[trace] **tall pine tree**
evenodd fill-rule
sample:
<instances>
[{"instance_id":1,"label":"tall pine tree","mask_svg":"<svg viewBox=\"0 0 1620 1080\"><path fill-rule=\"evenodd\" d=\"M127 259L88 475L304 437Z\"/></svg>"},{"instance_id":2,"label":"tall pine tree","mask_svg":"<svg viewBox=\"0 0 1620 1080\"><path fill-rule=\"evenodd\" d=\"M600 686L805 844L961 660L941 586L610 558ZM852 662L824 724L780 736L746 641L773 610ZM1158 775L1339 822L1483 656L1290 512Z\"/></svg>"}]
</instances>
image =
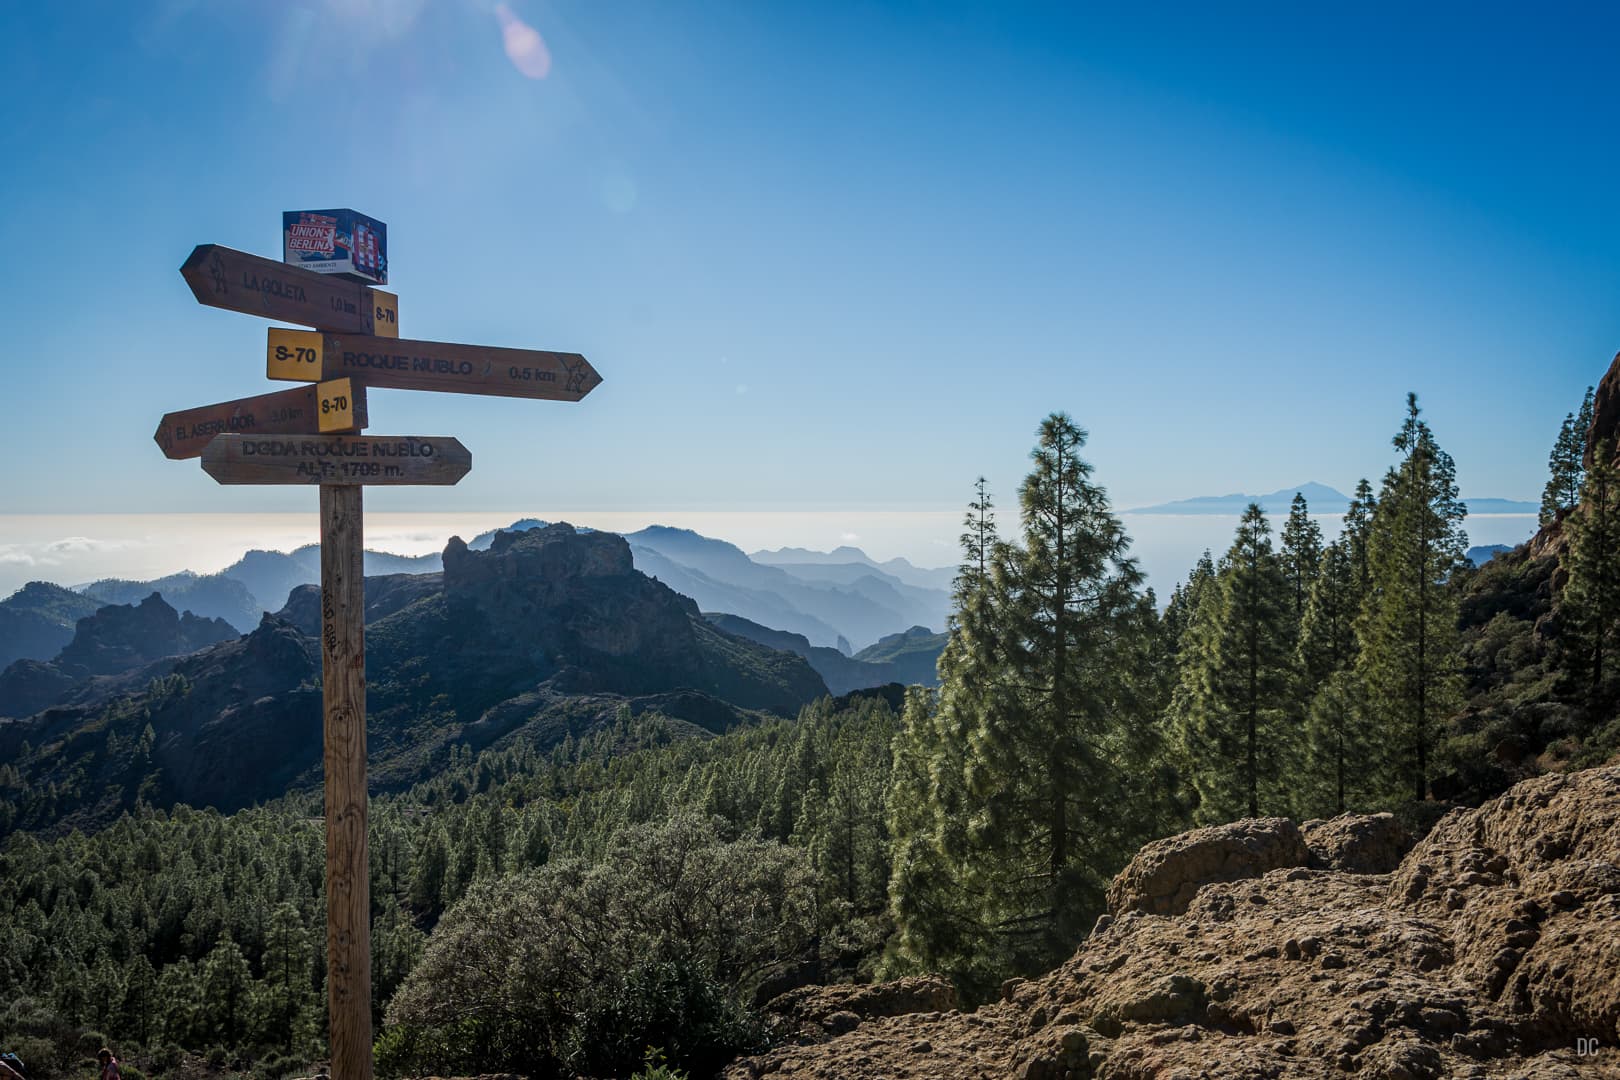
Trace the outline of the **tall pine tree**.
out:
<instances>
[{"instance_id":1,"label":"tall pine tree","mask_svg":"<svg viewBox=\"0 0 1620 1080\"><path fill-rule=\"evenodd\" d=\"M1146 786L1131 766L1142 744L1135 729L1153 720L1142 713L1153 683L1140 675L1145 616L1126 536L1080 453L1087 436L1066 415L1054 414L1041 424L1032 470L1021 487L1022 546L998 545L982 565L969 554L963 569L985 567L978 593L958 587L958 609L940 666L941 685L931 761L906 763L907 771L939 774L932 817L936 840L922 849L941 852L951 885L968 907L973 929L952 938L949 914L938 916L942 940L975 954L957 960L983 977L1044 968L1067 953L1100 906L1107 880L1151 824L1138 813ZM943 806L957 763L950 757L956 731L966 735L960 763L966 830L952 830ZM919 926L911 891L899 889L893 903L902 940L916 936ZM902 859L917 853L897 834L896 878ZM891 820L900 828L903 806L891 801ZM896 753L897 785L903 761Z\"/></svg>"},{"instance_id":2,"label":"tall pine tree","mask_svg":"<svg viewBox=\"0 0 1620 1080\"><path fill-rule=\"evenodd\" d=\"M1359 682L1350 674L1356 654L1354 624L1362 599L1356 587L1355 571L1347 543L1342 539L1326 546L1306 605L1297 652L1297 668L1302 700L1309 702L1306 723L1306 781L1298 811L1301 816L1343 812L1358 785L1356 776L1371 752L1364 721L1365 714Z\"/></svg>"},{"instance_id":3,"label":"tall pine tree","mask_svg":"<svg viewBox=\"0 0 1620 1080\"><path fill-rule=\"evenodd\" d=\"M1281 534L1281 565L1292 595L1294 625L1298 626L1304 615L1307 599L1320 568L1323 540L1321 528L1309 517L1307 501L1301 492L1296 492L1292 501L1289 515Z\"/></svg>"},{"instance_id":4,"label":"tall pine tree","mask_svg":"<svg viewBox=\"0 0 1620 1080\"><path fill-rule=\"evenodd\" d=\"M1260 506L1251 503L1241 520L1233 544L1221 561L1213 588L1205 589L1182 651L1176 721L1200 802L1196 816L1205 823L1285 810L1289 801L1285 765L1297 735L1290 720L1292 657L1294 642L1291 590L1280 560L1272 547L1269 524Z\"/></svg>"},{"instance_id":5,"label":"tall pine tree","mask_svg":"<svg viewBox=\"0 0 1620 1080\"><path fill-rule=\"evenodd\" d=\"M1005 657L1000 682L1004 687L969 738L968 787L978 804L973 820L973 857L965 885L982 903L987 924L1007 946L1018 969L1038 969L1066 954L1101 904L1111 868L1135 840L1121 807L1131 798L1131 780L1120 758L1120 731L1147 718L1119 714L1124 650L1136 628L1139 572L1127 554L1129 542L1102 489L1091 482L1092 467L1079 456L1087 435L1062 413L1042 422L1032 470L1019 490L1024 544L1002 550L990 588Z\"/></svg>"},{"instance_id":6,"label":"tall pine tree","mask_svg":"<svg viewBox=\"0 0 1620 1080\"><path fill-rule=\"evenodd\" d=\"M1581 497L1587 434L1592 422L1594 389L1588 386L1579 413L1567 413L1549 457L1549 479L1544 488L1540 510L1540 523L1547 524L1577 505Z\"/></svg>"},{"instance_id":7,"label":"tall pine tree","mask_svg":"<svg viewBox=\"0 0 1620 1080\"><path fill-rule=\"evenodd\" d=\"M991 979L986 933L957 881L968 849L965 745L970 732L979 726L998 686L1001 641L990 594L991 572L1000 547L987 482L979 477L960 539L962 558L953 587L953 610L947 625L948 638L937 665L941 685L937 693L918 688L909 691L893 746L893 766L887 802L888 825L894 848L889 895L897 930L882 964L885 976L925 970L949 973L964 985Z\"/></svg>"},{"instance_id":8,"label":"tall pine tree","mask_svg":"<svg viewBox=\"0 0 1620 1080\"><path fill-rule=\"evenodd\" d=\"M1593 467L1586 472L1578 506L1564 521L1570 544L1563 563L1568 575L1560 600L1566 627L1562 649L1566 667L1587 698L1588 709L1595 717L1606 712L1610 695L1607 684L1615 676L1616 659L1620 657L1620 469L1607 442L1594 447Z\"/></svg>"},{"instance_id":9,"label":"tall pine tree","mask_svg":"<svg viewBox=\"0 0 1620 1080\"><path fill-rule=\"evenodd\" d=\"M1343 529L1340 539L1350 560L1353 577L1358 595L1365 596L1371 590L1371 572L1368 549L1372 518L1377 506L1377 499L1368 480L1362 477L1358 483L1343 520Z\"/></svg>"},{"instance_id":10,"label":"tall pine tree","mask_svg":"<svg viewBox=\"0 0 1620 1080\"><path fill-rule=\"evenodd\" d=\"M1215 579L1215 570L1210 551L1206 549L1198 560L1185 583L1176 586L1166 607L1163 617L1163 630L1172 658L1179 656L1183 639L1195 613L1204 589Z\"/></svg>"},{"instance_id":11,"label":"tall pine tree","mask_svg":"<svg viewBox=\"0 0 1620 1080\"><path fill-rule=\"evenodd\" d=\"M1386 476L1370 526L1368 544L1370 586L1357 622L1358 666L1373 712L1389 724L1388 741L1396 756L1391 765L1415 800L1427 798L1433 747L1440 722L1459 702L1461 686L1456 594L1446 584L1462 565L1467 540L1461 525L1467 509L1458 499L1453 459L1440 448L1420 414L1415 393L1407 395L1408 416L1393 441L1402 459Z\"/></svg>"}]
</instances>

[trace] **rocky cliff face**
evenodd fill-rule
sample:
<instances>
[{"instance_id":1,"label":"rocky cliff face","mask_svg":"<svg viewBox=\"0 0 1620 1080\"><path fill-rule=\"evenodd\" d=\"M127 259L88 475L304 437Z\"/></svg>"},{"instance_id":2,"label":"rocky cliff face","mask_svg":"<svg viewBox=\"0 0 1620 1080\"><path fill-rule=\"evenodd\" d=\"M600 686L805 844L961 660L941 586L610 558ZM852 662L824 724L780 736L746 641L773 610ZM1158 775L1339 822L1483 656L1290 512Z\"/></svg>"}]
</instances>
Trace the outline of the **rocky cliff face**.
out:
<instances>
[{"instance_id":1,"label":"rocky cliff face","mask_svg":"<svg viewBox=\"0 0 1620 1080\"><path fill-rule=\"evenodd\" d=\"M481 749L507 737L529 737L542 750L613 721L621 709L666 716L675 731L699 737L750 721L757 709L790 716L828 690L804 660L719 631L700 616L694 603L633 569L627 542L612 534L579 534L566 525L497 537L488 551L472 551L457 539L446 550L442 575L398 575L366 581L369 771L377 788L414 783L443 760L452 744ZM322 748L318 589L294 589L286 608L240 639L225 625L181 618L156 595L136 608L108 608L82 623L79 637L58 664L19 661L0 680L27 708L1 713L0 761L15 761L34 793L20 810L17 828L95 827L141 797L154 806L176 801L231 810L318 783ZM165 655L216 633L233 638L182 658ZM137 667L142 648L167 657Z\"/></svg>"},{"instance_id":2,"label":"rocky cliff face","mask_svg":"<svg viewBox=\"0 0 1620 1080\"><path fill-rule=\"evenodd\" d=\"M58 666L70 676L112 675L140 667L162 657L187 654L238 636L237 631L223 619L198 617L191 612L179 613L155 591L136 604L110 605L79 621L74 637L55 659Z\"/></svg>"},{"instance_id":3,"label":"rocky cliff face","mask_svg":"<svg viewBox=\"0 0 1620 1080\"><path fill-rule=\"evenodd\" d=\"M801 658L777 652L716 630L702 618L693 602L634 569L628 544L614 533L579 533L566 524L526 532L498 534L487 551L475 551L455 537L444 551L442 591L379 620L368 632L368 650L379 676L373 683L373 701L382 712L404 701L442 693L466 723L509 700L541 689L574 694L609 692L634 696L695 689L745 708L767 709L786 715L827 692L824 683ZM412 672L409 682L382 675L393 672Z\"/></svg>"},{"instance_id":4,"label":"rocky cliff face","mask_svg":"<svg viewBox=\"0 0 1620 1080\"><path fill-rule=\"evenodd\" d=\"M1112 885L1108 913L1068 963L1042 978L1009 982L997 1002L966 1014L933 997L903 1010L857 1011L836 987L772 1005L780 1022L803 1043L732 1065L727 1080L779 1075L854 1080L881 1076L1066 1080L1070 1078L1360 1077L1405 1080L1474 1077L1585 1078L1620 1074L1620 766L1528 780L1478 810L1455 810L1409 853L1392 819L1347 817L1300 827L1281 819L1248 820L1150 844ZM874 995L887 1002L918 994Z\"/></svg>"},{"instance_id":5,"label":"rocky cliff face","mask_svg":"<svg viewBox=\"0 0 1620 1080\"><path fill-rule=\"evenodd\" d=\"M51 662L19 660L0 672L0 716L23 717L62 701L97 676L115 676L147 667L161 658L186 655L238 636L236 630L224 620L198 617L190 612L179 613L155 592L136 605L107 605L77 620L75 633Z\"/></svg>"},{"instance_id":6,"label":"rocky cliff face","mask_svg":"<svg viewBox=\"0 0 1620 1080\"><path fill-rule=\"evenodd\" d=\"M1593 421L1586 435L1584 463L1587 468L1592 467L1595 447L1606 442L1611 452L1620 450L1620 353L1617 353L1609 368L1598 384L1593 398Z\"/></svg>"}]
</instances>

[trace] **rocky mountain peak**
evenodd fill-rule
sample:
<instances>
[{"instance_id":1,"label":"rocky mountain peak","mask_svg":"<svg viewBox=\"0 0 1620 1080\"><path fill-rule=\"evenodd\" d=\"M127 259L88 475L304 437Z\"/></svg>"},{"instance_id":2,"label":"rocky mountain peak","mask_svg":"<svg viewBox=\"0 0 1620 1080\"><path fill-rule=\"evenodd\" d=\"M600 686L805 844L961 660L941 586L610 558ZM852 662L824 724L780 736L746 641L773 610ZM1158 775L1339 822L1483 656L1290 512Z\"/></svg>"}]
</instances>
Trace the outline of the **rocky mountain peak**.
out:
<instances>
[{"instance_id":1,"label":"rocky mountain peak","mask_svg":"<svg viewBox=\"0 0 1620 1080\"><path fill-rule=\"evenodd\" d=\"M636 573L629 545L620 535L598 532L581 532L565 522L527 531L503 531L496 534L487 550L477 552L456 536L451 538L443 554L445 592L450 597L483 595L506 584L522 581L527 589L539 588L542 593L567 589L567 583L591 578L627 578Z\"/></svg>"},{"instance_id":2,"label":"rocky mountain peak","mask_svg":"<svg viewBox=\"0 0 1620 1080\"><path fill-rule=\"evenodd\" d=\"M115 674L137 668L163 657L189 653L238 636L236 630L224 620L199 617L188 611L181 615L155 591L137 604L109 605L79 620L74 637L62 650L56 662L63 672L75 677Z\"/></svg>"}]
</instances>

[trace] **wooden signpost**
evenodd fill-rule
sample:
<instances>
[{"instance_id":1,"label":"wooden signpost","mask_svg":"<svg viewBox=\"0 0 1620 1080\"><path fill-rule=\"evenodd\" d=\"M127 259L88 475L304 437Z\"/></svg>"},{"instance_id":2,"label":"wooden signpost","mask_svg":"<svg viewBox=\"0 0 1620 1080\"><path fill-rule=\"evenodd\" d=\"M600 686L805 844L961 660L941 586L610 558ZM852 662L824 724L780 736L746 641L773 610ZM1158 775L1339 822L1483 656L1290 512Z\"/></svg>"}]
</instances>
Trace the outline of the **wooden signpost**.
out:
<instances>
[{"instance_id":1,"label":"wooden signpost","mask_svg":"<svg viewBox=\"0 0 1620 1080\"><path fill-rule=\"evenodd\" d=\"M284 380L317 380L350 376L376 387L568 401L580 400L603 379L580 354L355 335L339 335L271 328L267 339L267 377Z\"/></svg>"},{"instance_id":2,"label":"wooden signpost","mask_svg":"<svg viewBox=\"0 0 1620 1080\"><path fill-rule=\"evenodd\" d=\"M454 485L471 469L471 455L457 439L444 437L337 436L317 437L221 435L212 440L202 454L202 468L221 484L422 485Z\"/></svg>"},{"instance_id":3,"label":"wooden signpost","mask_svg":"<svg viewBox=\"0 0 1620 1080\"><path fill-rule=\"evenodd\" d=\"M343 379L165 414L153 438L169 459L196 458L216 435L235 432L246 435L320 433L361 430L367 427L365 388Z\"/></svg>"},{"instance_id":4,"label":"wooden signpost","mask_svg":"<svg viewBox=\"0 0 1620 1080\"><path fill-rule=\"evenodd\" d=\"M398 299L391 293L333 275L327 275L216 245L199 245L181 267L181 273L199 303L329 331L397 337Z\"/></svg>"},{"instance_id":5,"label":"wooden signpost","mask_svg":"<svg viewBox=\"0 0 1620 1080\"><path fill-rule=\"evenodd\" d=\"M312 328L314 332L272 328L267 343L267 376L309 382L307 386L166 414L153 437L168 458L200 457L203 470L221 484L318 485L320 496L321 589L326 839L327 843L329 1048L332 1080L372 1080L372 1049L367 808L362 489L366 485L453 485L471 469L471 454L451 437L358 435L367 425L367 386L569 401L579 401L603 379L578 353L540 351L398 339L398 303L395 295L368 285L214 245L201 245L180 270L199 303Z\"/></svg>"}]
</instances>

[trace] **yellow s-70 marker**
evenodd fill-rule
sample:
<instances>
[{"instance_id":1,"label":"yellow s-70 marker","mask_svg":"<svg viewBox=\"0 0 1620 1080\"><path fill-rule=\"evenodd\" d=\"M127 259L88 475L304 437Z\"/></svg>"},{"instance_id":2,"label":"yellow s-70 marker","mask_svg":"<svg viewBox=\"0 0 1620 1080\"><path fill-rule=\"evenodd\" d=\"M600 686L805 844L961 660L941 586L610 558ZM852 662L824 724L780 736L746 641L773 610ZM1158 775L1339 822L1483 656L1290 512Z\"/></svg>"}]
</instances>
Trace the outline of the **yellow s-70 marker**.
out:
<instances>
[{"instance_id":1,"label":"yellow s-70 marker","mask_svg":"<svg viewBox=\"0 0 1620 1080\"><path fill-rule=\"evenodd\" d=\"M319 382L322 376L323 334L313 331L269 328L267 342L267 377L276 380Z\"/></svg>"}]
</instances>

